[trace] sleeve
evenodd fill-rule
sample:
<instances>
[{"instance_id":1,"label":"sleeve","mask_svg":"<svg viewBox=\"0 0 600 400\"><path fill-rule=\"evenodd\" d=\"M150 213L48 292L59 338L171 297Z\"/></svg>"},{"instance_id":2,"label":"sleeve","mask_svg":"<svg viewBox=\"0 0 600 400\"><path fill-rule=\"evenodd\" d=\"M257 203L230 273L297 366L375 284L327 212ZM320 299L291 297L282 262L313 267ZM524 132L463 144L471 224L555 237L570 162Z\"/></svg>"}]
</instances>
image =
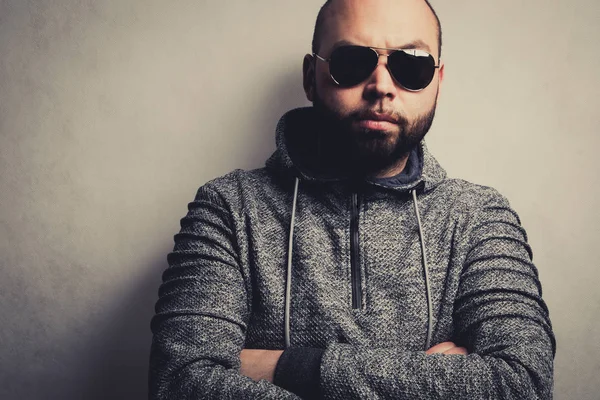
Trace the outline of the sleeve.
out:
<instances>
[{"instance_id":1,"label":"sleeve","mask_svg":"<svg viewBox=\"0 0 600 400\"><path fill-rule=\"evenodd\" d=\"M274 384L300 396L305 399L315 399L320 397L319 386L320 375L319 373L321 360L324 350L320 348L289 347L281 354L274 373Z\"/></svg>"},{"instance_id":2,"label":"sleeve","mask_svg":"<svg viewBox=\"0 0 600 400\"><path fill-rule=\"evenodd\" d=\"M323 353L320 365L320 390L323 398L330 399L443 399L551 399L553 386L553 360L556 346L546 305L541 297L541 287L526 236L516 213L510 209L507 201L491 188L486 201L464 211L462 235L454 250L465 252L464 261L454 311L456 341L469 350L469 355L426 355L424 351L412 352L397 348L368 348L336 343L328 346Z\"/></svg>"},{"instance_id":3,"label":"sleeve","mask_svg":"<svg viewBox=\"0 0 600 400\"><path fill-rule=\"evenodd\" d=\"M156 313L151 322L151 328L153 335L150 358L149 379L149 398L154 400L215 399L298 399L295 395L265 380L255 382L239 373L240 365L239 355L243 347L249 314L247 292L236 248L235 231L230 212L221 197L213 190L204 185L199 190L195 199L188 207L188 213L181 221L181 230L175 237L175 248L168 256L169 268L164 272L155 309Z\"/></svg>"}]
</instances>

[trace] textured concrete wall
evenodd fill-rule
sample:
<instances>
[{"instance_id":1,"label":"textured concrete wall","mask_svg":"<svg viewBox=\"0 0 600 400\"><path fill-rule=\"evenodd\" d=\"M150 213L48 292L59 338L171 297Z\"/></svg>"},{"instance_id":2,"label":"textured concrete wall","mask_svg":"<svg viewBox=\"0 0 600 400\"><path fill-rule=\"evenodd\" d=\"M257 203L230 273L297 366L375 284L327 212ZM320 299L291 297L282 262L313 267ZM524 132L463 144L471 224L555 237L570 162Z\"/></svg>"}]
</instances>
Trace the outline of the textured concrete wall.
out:
<instances>
[{"instance_id":1,"label":"textured concrete wall","mask_svg":"<svg viewBox=\"0 0 600 400\"><path fill-rule=\"evenodd\" d=\"M0 399L144 399L150 336L149 325L161 275L180 220L199 185L232 169L259 167L274 148L273 127L286 109L306 104L301 87L301 60L309 45L320 0L201 1L117 0L0 0ZM598 51L600 3L595 0L547 1L434 0L444 26L446 75L436 121L428 139L429 147L452 175L496 187L511 200L527 228L559 343L556 361L556 399L596 399L600 385L593 372L600 368L599 261L596 245L600 241L598 148L600 55Z\"/></svg>"}]
</instances>

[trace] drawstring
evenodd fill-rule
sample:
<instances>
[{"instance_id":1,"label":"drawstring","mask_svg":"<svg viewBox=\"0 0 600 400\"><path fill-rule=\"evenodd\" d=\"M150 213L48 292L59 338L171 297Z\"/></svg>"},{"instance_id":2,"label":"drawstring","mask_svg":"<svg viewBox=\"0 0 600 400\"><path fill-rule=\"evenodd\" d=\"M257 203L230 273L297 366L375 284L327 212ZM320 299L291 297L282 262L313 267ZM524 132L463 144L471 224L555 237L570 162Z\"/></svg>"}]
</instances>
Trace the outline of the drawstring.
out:
<instances>
[{"instance_id":1,"label":"drawstring","mask_svg":"<svg viewBox=\"0 0 600 400\"><path fill-rule=\"evenodd\" d=\"M286 281L285 304L285 324L284 331L286 348L290 347L290 315L292 262L293 240L299 183L299 179L295 178L295 183L290 228L288 250L287 275ZM428 319L427 334L425 350L429 349L431 344L433 321L433 312L430 283L429 274L423 230L419 211L416 190L411 190L416 217L418 225L421 249L426 288L426 292L428 311Z\"/></svg>"},{"instance_id":2,"label":"drawstring","mask_svg":"<svg viewBox=\"0 0 600 400\"><path fill-rule=\"evenodd\" d=\"M299 184L299 180L296 176L295 183L293 201L291 220L290 229L288 251L287 276L286 281L285 306L285 325L284 329L285 339L285 348L290 347L290 310L291 288L291 275L292 261L293 241L293 237L295 222L295 218Z\"/></svg>"},{"instance_id":3,"label":"drawstring","mask_svg":"<svg viewBox=\"0 0 600 400\"><path fill-rule=\"evenodd\" d=\"M418 205L416 189L411 190L416 217L418 225L421 249L425 281L428 312L428 318L427 337L425 347L425 351L430 348L432 333L433 319L433 315L431 294L429 274L429 270L427 261L426 250L423 231Z\"/></svg>"}]
</instances>

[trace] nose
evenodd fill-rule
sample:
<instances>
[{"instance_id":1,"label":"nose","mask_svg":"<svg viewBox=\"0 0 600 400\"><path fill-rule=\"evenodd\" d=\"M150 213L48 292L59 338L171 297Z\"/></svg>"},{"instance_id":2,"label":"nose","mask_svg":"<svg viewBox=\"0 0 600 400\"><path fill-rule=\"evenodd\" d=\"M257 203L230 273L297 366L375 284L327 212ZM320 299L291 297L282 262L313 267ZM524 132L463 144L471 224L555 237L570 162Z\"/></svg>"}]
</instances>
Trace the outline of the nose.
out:
<instances>
[{"instance_id":1,"label":"nose","mask_svg":"<svg viewBox=\"0 0 600 400\"><path fill-rule=\"evenodd\" d=\"M379 61L377 66L369 78L366 83L364 94L367 99L375 99L388 98L392 101L397 95L398 88L387 67L387 54L379 54Z\"/></svg>"}]
</instances>

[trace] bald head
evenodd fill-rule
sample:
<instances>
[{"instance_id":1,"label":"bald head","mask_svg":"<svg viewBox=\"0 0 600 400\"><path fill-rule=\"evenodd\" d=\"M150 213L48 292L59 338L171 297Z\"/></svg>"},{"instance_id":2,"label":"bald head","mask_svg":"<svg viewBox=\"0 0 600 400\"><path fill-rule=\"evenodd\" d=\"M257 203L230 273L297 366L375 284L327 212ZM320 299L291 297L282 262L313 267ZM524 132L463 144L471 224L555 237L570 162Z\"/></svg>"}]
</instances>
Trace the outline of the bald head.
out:
<instances>
[{"instance_id":1,"label":"bald head","mask_svg":"<svg viewBox=\"0 0 600 400\"><path fill-rule=\"evenodd\" d=\"M435 11L428 0L394 0L390 1L378 0L327 0L320 10L318 14L313 36L312 45L312 53L320 53L322 42L328 26L332 21L329 19L338 17L349 12L354 12L368 11L369 8L376 7L385 7L391 5L400 12L404 9L426 8L430 18L424 20L424 24L432 25L436 35L438 58L441 56L442 40L442 33L440 21ZM385 3L393 3L387 5ZM367 12L363 13L367 16Z\"/></svg>"}]
</instances>

